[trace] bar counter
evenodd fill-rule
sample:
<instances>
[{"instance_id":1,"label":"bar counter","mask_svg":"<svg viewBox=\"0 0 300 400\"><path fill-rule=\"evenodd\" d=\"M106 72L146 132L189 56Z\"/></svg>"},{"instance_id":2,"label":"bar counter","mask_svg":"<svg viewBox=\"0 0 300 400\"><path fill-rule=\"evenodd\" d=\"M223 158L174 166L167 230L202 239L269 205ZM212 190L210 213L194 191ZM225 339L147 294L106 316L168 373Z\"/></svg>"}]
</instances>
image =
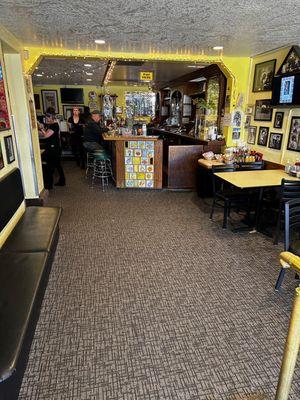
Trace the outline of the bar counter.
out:
<instances>
[{"instance_id":1,"label":"bar counter","mask_svg":"<svg viewBox=\"0 0 300 400\"><path fill-rule=\"evenodd\" d=\"M124 136L104 134L103 139L111 144L112 163L116 179L116 186L119 188L131 188L162 189L162 172L163 150L163 141L158 138L158 136Z\"/></svg>"}]
</instances>

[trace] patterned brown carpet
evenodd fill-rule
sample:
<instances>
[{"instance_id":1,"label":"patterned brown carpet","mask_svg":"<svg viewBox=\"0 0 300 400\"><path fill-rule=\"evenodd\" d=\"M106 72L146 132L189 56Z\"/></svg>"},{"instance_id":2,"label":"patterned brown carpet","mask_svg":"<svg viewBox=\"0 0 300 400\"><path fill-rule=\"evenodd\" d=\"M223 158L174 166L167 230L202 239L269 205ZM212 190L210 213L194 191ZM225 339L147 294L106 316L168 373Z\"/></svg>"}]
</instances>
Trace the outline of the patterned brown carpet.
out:
<instances>
[{"instance_id":1,"label":"patterned brown carpet","mask_svg":"<svg viewBox=\"0 0 300 400\"><path fill-rule=\"evenodd\" d=\"M80 400L92 399L119 400L201 400L274 399L295 284L292 273L287 274L281 293L274 293L273 286L277 278L279 246L273 246L271 240L259 234L233 234L230 230L223 231L220 224L221 215L215 218L220 221L211 222L208 217L208 207L192 193L159 191L117 190L111 186L105 194L98 188L91 189L82 172L69 162L65 167L68 187L56 188L51 194L48 204L64 206L61 224L61 235L19 398L23 400L65 399ZM300 399L300 364L296 371L291 399Z\"/></svg>"}]
</instances>

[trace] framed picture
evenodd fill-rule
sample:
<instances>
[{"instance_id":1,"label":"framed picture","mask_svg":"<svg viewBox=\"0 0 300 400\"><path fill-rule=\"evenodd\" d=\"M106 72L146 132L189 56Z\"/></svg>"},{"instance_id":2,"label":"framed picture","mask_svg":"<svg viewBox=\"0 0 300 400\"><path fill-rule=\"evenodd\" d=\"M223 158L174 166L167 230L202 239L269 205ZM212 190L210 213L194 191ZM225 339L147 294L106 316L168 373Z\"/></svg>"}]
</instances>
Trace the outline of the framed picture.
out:
<instances>
[{"instance_id":1,"label":"framed picture","mask_svg":"<svg viewBox=\"0 0 300 400\"><path fill-rule=\"evenodd\" d=\"M284 114L284 112L276 112L275 114L274 123L273 127L277 129L281 129L283 124Z\"/></svg>"},{"instance_id":2,"label":"framed picture","mask_svg":"<svg viewBox=\"0 0 300 400\"><path fill-rule=\"evenodd\" d=\"M271 106L271 101L270 99L267 99L263 100L257 100L255 104L255 109L254 120L259 121L271 121L272 119L273 110Z\"/></svg>"},{"instance_id":3,"label":"framed picture","mask_svg":"<svg viewBox=\"0 0 300 400\"><path fill-rule=\"evenodd\" d=\"M249 126L248 130L248 134L247 143L250 144L254 144L256 143L257 127L255 126Z\"/></svg>"},{"instance_id":4,"label":"framed picture","mask_svg":"<svg viewBox=\"0 0 300 400\"><path fill-rule=\"evenodd\" d=\"M3 71L1 63L0 64L0 131L6 130L10 129L10 124L8 108L7 102L7 98L5 90L5 86L4 82Z\"/></svg>"},{"instance_id":5,"label":"framed picture","mask_svg":"<svg viewBox=\"0 0 300 400\"><path fill-rule=\"evenodd\" d=\"M245 128L249 128L249 127L251 123L251 115L247 115L245 119L244 129Z\"/></svg>"},{"instance_id":6,"label":"framed picture","mask_svg":"<svg viewBox=\"0 0 300 400\"><path fill-rule=\"evenodd\" d=\"M3 156L2 147L1 140L0 142L0 171L3 167L4 169L4 160Z\"/></svg>"},{"instance_id":7,"label":"framed picture","mask_svg":"<svg viewBox=\"0 0 300 400\"><path fill-rule=\"evenodd\" d=\"M260 127L259 130L258 139L257 144L261 146L267 146L269 132L269 128L267 127Z\"/></svg>"},{"instance_id":8,"label":"framed picture","mask_svg":"<svg viewBox=\"0 0 300 400\"><path fill-rule=\"evenodd\" d=\"M41 91L43 106L43 112L46 113L47 109L50 107L54 109L55 110L55 114L58 114L59 112L58 102L57 91L55 90L43 90Z\"/></svg>"},{"instance_id":9,"label":"framed picture","mask_svg":"<svg viewBox=\"0 0 300 400\"><path fill-rule=\"evenodd\" d=\"M270 133L269 144L269 146L268 147L273 149L280 150L281 149L282 141L283 134L279 133Z\"/></svg>"},{"instance_id":10,"label":"framed picture","mask_svg":"<svg viewBox=\"0 0 300 400\"><path fill-rule=\"evenodd\" d=\"M34 94L34 98L35 108L36 110L40 110L41 109L40 98L39 94Z\"/></svg>"},{"instance_id":11,"label":"framed picture","mask_svg":"<svg viewBox=\"0 0 300 400\"><path fill-rule=\"evenodd\" d=\"M63 113L65 120L67 120L72 116L72 112L73 108L78 108L81 115L84 111L84 106L72 105L63 105Z\"/></svg>"},{"instance_id":12,"label":"framed picture","mask_svg":"<svg viewBox=\"0 0 300 400\"><path fill-rule=\"evenodd\" d=\"M255 70L254 74L253 87L252 91L254 92L258 92L271 91L272 89L273 79L275 70L276 60L277 59L275 59L264 62L255 65Z\"/></svg>"},{"instance_id":13,"label":"framed picture","mask_svg":"<svg viewBox=\"0 0 300 400\"><path fill-rule=\"evenodd\" d=\"M296 151L300 151L300 115L298 118L297 116L291 118L291 122L289 135L287 149L289 150Z\"/></svg>"},{"instance_id":14,"label":"framed picture","mask_svg":"<svg viewBox=\"0 0 300 400\"><path fill-rule=\"evenodd\" d=\"M6 152L7 163L10 164L15 161L15 156L13 142L12 136L11 135L9 136L4 137L5 146Z\"/></svg>"},{"instance_id":15,"label":"framed picture","mask_svg":"<svg viewBox=\"0 0 300 400\"><path fill-rule=\"evenodd\" d=\"M238 140L240 139L241 129L239 128L233 128L232 136L232 140Z\"/></svg>"}]
</instances>

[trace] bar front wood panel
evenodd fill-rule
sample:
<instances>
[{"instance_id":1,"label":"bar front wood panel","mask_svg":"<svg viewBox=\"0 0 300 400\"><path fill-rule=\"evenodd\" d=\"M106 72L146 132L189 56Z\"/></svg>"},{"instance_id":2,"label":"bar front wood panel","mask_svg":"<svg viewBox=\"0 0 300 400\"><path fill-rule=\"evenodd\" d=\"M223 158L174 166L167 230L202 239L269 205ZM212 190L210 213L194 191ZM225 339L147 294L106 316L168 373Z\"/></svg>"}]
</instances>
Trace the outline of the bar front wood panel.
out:
<instances>
[{"instance_id":1,"label":"bar front wood panel","mask_svg":"<svg viewBox=\"0 0 300 400\"><path fill-rule=\"evenodd\" d=\"M168 171L168 178L167 182L168 188L173 189L196 189L198 159L200 158L203 151L203 145L193 145L189 146L185 145L186 146L169 146Z\"/></svg>"},{"instance_id":2,"label":"bar front wood panel","mask_svg":"<svg viewBox=\"0 0 300 400\"><path fill-rule=\"evenodd\" d=\"M160 140L156 142L155 141L154 150L155 148L154 161L154 186L157 190L162 188L162 181L163 151L163 142L164 141Z\"/></svg>"},{"instance_id":3,"label":"bar front wood panel","mask_svg":"<svg viewBox=\"0 0 300 400\"><path fill-rule=\"evenodd\" d=\"M115 147L116 151L115 155L116 159L116 186L119 188L124 188L125 186L125 173L124 152L124 141L115 141Z\"/></svg>"}]
</instances>

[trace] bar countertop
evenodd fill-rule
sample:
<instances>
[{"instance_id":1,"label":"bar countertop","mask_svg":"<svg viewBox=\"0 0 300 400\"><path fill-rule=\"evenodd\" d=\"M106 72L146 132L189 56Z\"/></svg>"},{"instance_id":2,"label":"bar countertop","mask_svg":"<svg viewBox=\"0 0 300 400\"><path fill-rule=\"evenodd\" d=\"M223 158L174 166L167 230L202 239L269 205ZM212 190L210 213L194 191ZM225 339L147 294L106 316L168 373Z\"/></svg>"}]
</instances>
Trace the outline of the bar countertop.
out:
<instances>
[{"instance_id":1,"label":"bar countertop","mask_svg":"<svg viewBox=\"0 0 300 400\"><path fill-rule=\"evenodd\" d=\"M129 136L113 135L103 134L103 139L107 141L155 141L159 140L159 136Z\"/></svg>"}]
</instances>

